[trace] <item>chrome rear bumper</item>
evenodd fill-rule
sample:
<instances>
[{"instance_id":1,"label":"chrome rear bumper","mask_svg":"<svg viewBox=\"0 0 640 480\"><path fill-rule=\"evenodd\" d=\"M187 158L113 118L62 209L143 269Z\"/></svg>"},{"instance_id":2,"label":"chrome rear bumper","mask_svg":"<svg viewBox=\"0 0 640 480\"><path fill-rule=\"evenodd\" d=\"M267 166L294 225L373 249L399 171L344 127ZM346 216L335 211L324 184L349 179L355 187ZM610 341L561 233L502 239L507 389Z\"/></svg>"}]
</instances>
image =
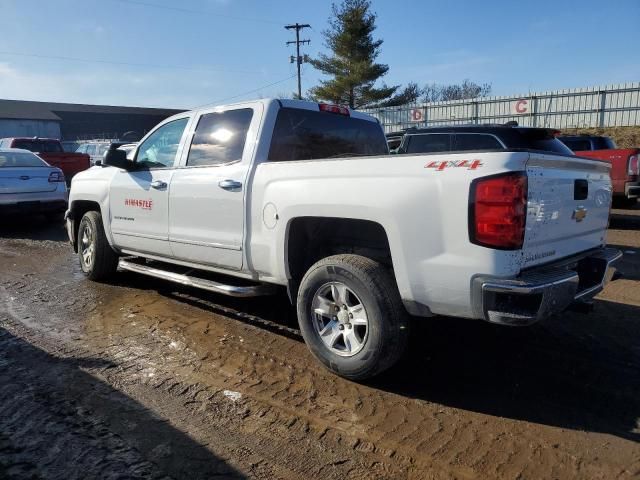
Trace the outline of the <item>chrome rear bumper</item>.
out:
<instances>
[{"instance_id":1,"label":"chrome rear bumper","mask_svg":"<svg viewBox=\"0 0 640 480\"><path fill-rule=\"evenodd\" d=\"M574 302L587 302L597 295L612 278L615 272L613 264L621 258L622 254L619 250L611 248L602 248L572 262L558 266L548 266L526 272L515 278L509 279L490 277L478 277L474 279L474 297L479 300L476 304L477 314L489 322L508 325L529 325L552 315L563 311Z\"/></svg>"},{"instance_id":2,"label":"chrome rear bumper","mask_svg":"<svg viewBox=\"0 0 640 480\"><path fill-rule=\"evenodd\" d=\"M630 199L632 198L636 198L640 197L640 182L627 182L625 185L625 196Z\"/></svg>"}]
</instances>

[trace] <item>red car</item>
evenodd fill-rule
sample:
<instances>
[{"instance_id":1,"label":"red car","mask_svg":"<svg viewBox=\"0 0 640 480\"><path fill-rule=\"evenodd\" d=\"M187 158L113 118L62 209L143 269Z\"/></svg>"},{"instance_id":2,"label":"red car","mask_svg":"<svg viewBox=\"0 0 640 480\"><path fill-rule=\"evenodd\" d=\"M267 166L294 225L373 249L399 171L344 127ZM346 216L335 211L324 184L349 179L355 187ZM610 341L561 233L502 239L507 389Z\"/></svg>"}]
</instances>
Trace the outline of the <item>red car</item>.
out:
<instances>
[{"instance_id":1,"label":"red car","mask_svg":"<svg viewBox=\"0 0 640 480\"><path fill-rule=\"evenodd\" d=\"M35 153L41 158L46 161L49 165L60 168L63 172L68 183L76 173L90 168L90 158L88 154L65 152L59 140L47 138L29 137L13 137L11 138L5 138L0 140L0 148L16 148L28 150Z\"/></svg>"},{"instance_id":2,"label":"red car","mask_svg":"<svg viewBox=\"0 0 640 480\"><path fill-rule=\"evenodd\" d=\"M614 205L621 207L630 207L636 204L637 200L640 196L640 148L618 149L612 139L604 136L579 135L577 136L559 136L558 138L579 156L607 161L612 164L611 173Z\"/></svg>"}]
</instances>

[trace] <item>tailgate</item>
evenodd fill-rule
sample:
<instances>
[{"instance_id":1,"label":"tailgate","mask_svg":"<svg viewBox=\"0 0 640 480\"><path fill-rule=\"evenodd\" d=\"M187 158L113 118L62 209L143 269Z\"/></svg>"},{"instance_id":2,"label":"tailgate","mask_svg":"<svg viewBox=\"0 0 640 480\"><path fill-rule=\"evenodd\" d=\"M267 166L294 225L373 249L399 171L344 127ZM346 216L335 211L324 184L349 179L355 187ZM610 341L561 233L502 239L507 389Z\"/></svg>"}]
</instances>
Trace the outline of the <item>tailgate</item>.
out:
<instances>
[{"instance_id":1,"label":"tailgate","mask_svg":"<svg viewBox=\"0 0 640 480\"><path fill-rule=\"evenodd\" d=\"M60 168L68 179L69 179L78 172L88 169L90 166L89 156L85 154L67 153L41 153L38 155L51 165Z\"/></svg>"},{"instance_id":2,"label":"tailgate","mask_svg":"<svg viewBox=\"0 0 640 480\"><path fill-rule=\"evenodd\" d=\"M601 246L605 243L611 200L610 164L606 162L575 157L569 157L539 153L531 153L526 168L528 179L528 207L525 238L523 248L524 261L523 268L554 261Z\"/></svg>"}]
</instances>

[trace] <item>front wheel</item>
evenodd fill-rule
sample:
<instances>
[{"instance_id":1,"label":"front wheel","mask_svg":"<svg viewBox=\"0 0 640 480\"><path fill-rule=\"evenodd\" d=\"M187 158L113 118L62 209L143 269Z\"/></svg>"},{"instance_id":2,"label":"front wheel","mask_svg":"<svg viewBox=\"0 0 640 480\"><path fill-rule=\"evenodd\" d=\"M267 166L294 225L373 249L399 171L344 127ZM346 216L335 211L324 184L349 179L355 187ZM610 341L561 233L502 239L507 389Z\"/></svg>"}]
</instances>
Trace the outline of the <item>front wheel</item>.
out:
<instances>
[{"instance_id":1,"label":"front wheel","mask_svg":"<svg viewBox=\"0 0 640 480\"><path fill-rule=\"evenodd\" d=\"M100 213L93 211L88 211L82 218L79 225L77 241L80 264L82 271L89 279L97 281L105 279L112 275L117 270L118 262L118 256L113 250L109 244L105 234L102 219Z\"/></svg>"},{"instance_id":2,"label":"front wheel","mask_svg":"<svg viewBox=\"0 0 640 480\"><path fill-rule=\"evenodd\" d=\"M371 259L356 255L335 255L321 260L312 266L302 279L297 300L298 318L302 334L312 353L331 371L341 376L355 380L364 380L379 374L397 362L406 348L408 333L408 319L393 276L385 266Z\"/></svg>"}]
</instances>

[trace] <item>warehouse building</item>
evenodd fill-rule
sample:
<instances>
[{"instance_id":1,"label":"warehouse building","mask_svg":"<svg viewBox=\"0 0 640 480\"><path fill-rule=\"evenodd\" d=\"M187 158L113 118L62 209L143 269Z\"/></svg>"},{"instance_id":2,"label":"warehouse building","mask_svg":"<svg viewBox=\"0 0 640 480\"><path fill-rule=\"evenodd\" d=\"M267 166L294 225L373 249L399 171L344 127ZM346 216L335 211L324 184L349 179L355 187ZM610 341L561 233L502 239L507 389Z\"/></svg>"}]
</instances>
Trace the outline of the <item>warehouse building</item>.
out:
<instances>
[{"instance_id":1,"label":"warehouse building","mask_svg":"<svg viewBox=\"0 0 640 480\"><path fill-rule=\"evenodd\" d=\"M0 137L33 136L56 138L65 141L73 141L93 139L110 139L121 138L126 132L129 139L136 140L164 119L183 110L113 106L76 104L12 100L0 100Z\"/></svg>"}]
</instances>

